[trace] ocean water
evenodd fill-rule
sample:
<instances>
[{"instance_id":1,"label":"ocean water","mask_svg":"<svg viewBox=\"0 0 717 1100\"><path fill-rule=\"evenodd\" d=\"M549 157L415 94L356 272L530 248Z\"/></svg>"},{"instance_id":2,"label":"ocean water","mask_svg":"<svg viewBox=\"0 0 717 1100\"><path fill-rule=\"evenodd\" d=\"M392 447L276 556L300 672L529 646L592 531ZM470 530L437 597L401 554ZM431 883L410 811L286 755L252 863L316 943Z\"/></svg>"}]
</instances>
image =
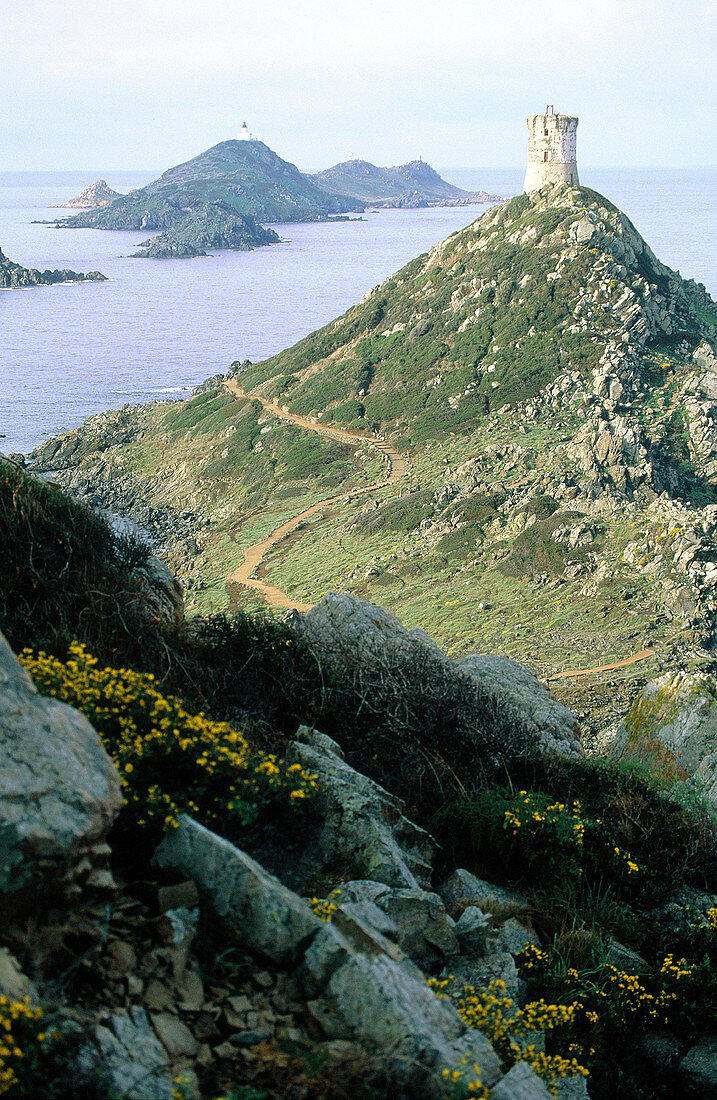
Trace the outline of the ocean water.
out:
<instances>
[{"instance_id":1,"label":"ocean water","mask_svg":"<svg viewBox=\"0 0 717 1100\"><path fill-rule=\"evenodd\" d=\"M58 216L54 207L100 176L120 192L141 186L156 174L96 172L0 174L0 246L7 257L28 267L103 271L106 283L70 284L0 292L0 452L28 452L43 439L80 423L87 415L126 404L181 397L207 376L225 371L235 359L260 360L288 346L341 313L378 282L419 253L480 215L486 206L369 212L362 219L338 223L276 226L283 243L246 253L220 252L212 257L180 260L135 260L130 254L147 233L64 230L33 223ZM717 293L717 244L706 232L717 191L717 170L671 171L581 171L582 182L606 195L627 213L661 260ZM441 173L464 188L479 188L508 197L521 191L523 171L465 169Z\"/></svg>"}]
</instances>

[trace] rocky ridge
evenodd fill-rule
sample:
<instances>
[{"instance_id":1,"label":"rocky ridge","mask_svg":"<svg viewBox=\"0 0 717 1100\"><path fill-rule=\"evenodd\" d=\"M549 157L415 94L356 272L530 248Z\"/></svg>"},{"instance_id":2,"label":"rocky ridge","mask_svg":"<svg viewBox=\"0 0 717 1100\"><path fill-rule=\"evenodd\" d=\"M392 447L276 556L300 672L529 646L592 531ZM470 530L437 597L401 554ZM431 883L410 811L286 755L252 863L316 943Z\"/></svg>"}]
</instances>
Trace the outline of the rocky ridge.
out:
<instances>
[{"instance_id":1,"label":"rocky ridge","mask_svg":"<svg viewBox=\"0 0 717 1100\"><path fill-rule=\"evenodd\" d=\"M482 191L469 193L444 181L432 167L421 160L415 160L396 167L378 167L364 160L351 159L311 176L319 186L332 193L348 195L373 206L413 208L435 205L463 205L501 201L499 197Z\"/></svg>"}]
</instances>

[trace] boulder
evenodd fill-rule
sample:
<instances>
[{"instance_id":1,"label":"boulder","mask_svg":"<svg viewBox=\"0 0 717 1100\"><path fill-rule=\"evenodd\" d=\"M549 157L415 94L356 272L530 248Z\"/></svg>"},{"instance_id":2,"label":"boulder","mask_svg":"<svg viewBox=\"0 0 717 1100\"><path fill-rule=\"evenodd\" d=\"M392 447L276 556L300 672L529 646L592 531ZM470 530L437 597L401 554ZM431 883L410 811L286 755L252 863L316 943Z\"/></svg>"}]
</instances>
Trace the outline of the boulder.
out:
<instances>
[{"instance_id":1,"label":"boulder","mask_svg":"<svg viewBox=\"0 0 717 1100\"><path fill-rule=\"evenodd\" d=\"M97 860L97 854L110 852L102 842L121 807L120 778L97 733L81 713L61 702L39 696L27 672L21 667L4 638L0 634L0 730L3 748L0 770L0 891L11 906L10 894L30 896L40 889L45 893L51 881L70 893L79 888L74 881L74 869L82 863L85 873Z\"/></svg>"},{"instance_id":2,"label":"boulder","mask_svg":"<svg viewBox=\"0 0 717 1100\"><path fill-rule=\"evenodd\" d=\"M711 674L680 672L666 674L648 683L638 695L619 730L611 754L613 759L638 760L667 771L672 777L691 780L711 802L717 805L717 681Z\"/></svg>"},{"instance_id":3,"label":"boulder","mask_svg":"<svg viewBox=\"0 0 717 1100\"><path fill-rule=\"evenodd\" d=\"M490 1100L550 1100L552 1095L545 1083L526 1062L518 1062L511 1069L489 1093Z\"/></svg>"},{"instance_id":4,"label":"boulder","mask_svg":"<svg viewBox=\"0 0 717 1100\"><path fill-rule=\"evenodd\" d=\"M459 955L459 945L453 920L449 917L442 901L437 894L418 889L390 889L376 900L377 906L385 912L398 930L397 942L400 948L424 969L432 969L443 964L445 960Z\"/></svg>"},{"instance_id":5,"label":"boulder","mask_svg":"<svg viewBox=\"0 0 717 1100\"><path fill-rule=\"evenodd\" d=\"M679 1070L685 1084L689 1090L688 1095L706 1099L717 1097L717 1036L709 1035L702 1037L687 1053L680 1063Z\"/></svg>"},{"instance_id":6,"label":"boulder","mask_svg":"<svg viewBox=\"0 0 717 1100\"><path fill-rule=\"evenodd\" d=\"M568 756L583 756L579 723L573 714L561 703L557 701L546 686L530 670L506 657L498 655L471 655L454 663L454 667L473 681L476 691L483 701L494 708L496 724L510 737L512 731L519 731L525 739L535 742L541 750Z\"/></svg>"},{"instance_id":7,"label":"boulder","mask_svg":"<svg viewBox=\"0 0 717 1100\"><path fill-rule=\"evenodd\" d=\"M459 999L462 995L465 986L470 986L477 990L487 989L492 981L502 981L505 986L505 995L520 1005L524 1002L526 987L525 983L519 976L514 958L509 952L501 951L478 958L461 957L450 962L440 974L441 981L448 981L445 991L446 995L454 1000Z\"/></svg>"},{"instance_id":8,"label":"boulder","mask_svg":"<svg viewBox=\"0 0 717 1100\"><path fill-rule=\"evenodd\" d=\"M129 1014L119 1013L112 1015L107 1026L99 1024L94 1028L92 1038L81 1050L79 1060L80 1069L106 1078L111 1088L111 1095L127 1100L173 1100L175 1093L171 1077L169 1058L164 1048L152 1031L145 1010L135 1006L130 1009Z\"/></svg>"},{"instance_id":9,"label":"boulder","mask_svg":"<svg viewBox=\"0 0 717 1100\"><path fill-rule=\"evenodd\" d=\"M356 955L334 972L322 997L336 1014L349 1024L351 1037L373 1043L391 1052L392 1075L412 1090L410 1096L445 1097L443 1070L454 1070L465 1058L469 1064L480 1064L483 1082L489 1086L499 1078L500 1061L489 1042L481 1033L466 1026L449 1003L436 997L422 980L385 955L378 956Z\"/></svg>"},{"instance_id":10,"label":"boulder","mask_svg":"<svg viewBox=\"0 0 717 1100\"><path fill-rule=\"evenodd\" d=\"M448 911L454 918L458 917L467 906L475 906L487 912L496 913L510 913L528 906L527 898L517 891L481 880L465 869L459 867L439 889L439 894L443 899Z\"/></svg>"},{"instance_id":11,"label":"boulder","mask_svg":"<svg viewBox=\"0 0 717 1100\"><path fill-rule=\"evenodd\" d=\"M520 748L529 743L545 750L571 756L583 756L578 721L529 670L503 657L475 655L456 662L450 660L429 636L420 629L408 629L392 614L346 592L328 592L308 613L291 612L288 617L294 628L320 657L342 665L359 678L364 675L370 683L383 675L399 683L404 673L408 682L415 683L416 671L423 669L427 688L450 692L476 701L486 730L498 745Z\"/></svg>"},{"instance_id":12,"label":"boulder","mask_svg":"<svg viewBox=\"0 0 717 1100\"><path fill-rule=\"evenodd\" d=\"M516 919L512 917L502 923L488 938L488 949L494 952L506 951L515 956L521 952L529 943L536 945L540 942L535 932Z\"/></svg>"},{"instance_id":13,"label":"boulder","mask_svg":"<svg viewBox=\"0 0 717 1100\"><path fill-rule=\"evenodd\" d=\"M193 878L200 890L208 896L215 911L238 933L246 946L265 955L278 963L287 964L297 960L322 924L307 903L282 884L247 854L186 815L181 815L177 828L168 831L155 854L155 861L161 867L171 867Z\"/></svg>"},{"instance_id":14,"label":"boulder","mask_svg":"<svg viewBox=\"0 0 717 1100\"><path fill-rule=\"evenodd\" d=\"M475 906L469 905L464 910L455 926L455 932L462 954L479 957L485 954L489 932L492 926L491 916Z\"/></svg>"},{"instance_id":15,"label":"boulder","mask_svg":"<svg viewBox=\"0 0 717 1100\"><path fill-rule=\"evenodd\" d=\"M416 888L430 881L432 857L436 846L427 832L410 822L403 814L404 804L372 780L357 772L344 761L339 746L330 738L302 725L287 752L287 759L297 763L317 776L318 784L317 802L323 821L316 849L317 857L328 865L339 862L354 877L374 880L392 886Z\"/></svg>"}]
</instances>

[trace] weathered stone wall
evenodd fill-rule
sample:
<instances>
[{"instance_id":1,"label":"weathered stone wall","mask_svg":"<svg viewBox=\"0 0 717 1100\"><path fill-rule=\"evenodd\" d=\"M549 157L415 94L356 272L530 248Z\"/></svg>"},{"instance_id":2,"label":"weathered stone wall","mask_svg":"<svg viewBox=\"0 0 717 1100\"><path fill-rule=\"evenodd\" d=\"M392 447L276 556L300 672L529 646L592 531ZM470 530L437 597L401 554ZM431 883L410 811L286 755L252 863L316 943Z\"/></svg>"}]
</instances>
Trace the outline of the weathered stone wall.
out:
<instances>
[{"instance_id":1,"label":"weathered stone wall","mask_svg":"<svg viewBox=\"0 0 717 1100\"><path fill-rule=\"evenodd\" d=\"M528 192L536 190L548 183L566 183L579 186L576 157L577 117L552 114L531 116L526 120L529 132L527 169L523 191Z\"/></svg>"}]
</instances>

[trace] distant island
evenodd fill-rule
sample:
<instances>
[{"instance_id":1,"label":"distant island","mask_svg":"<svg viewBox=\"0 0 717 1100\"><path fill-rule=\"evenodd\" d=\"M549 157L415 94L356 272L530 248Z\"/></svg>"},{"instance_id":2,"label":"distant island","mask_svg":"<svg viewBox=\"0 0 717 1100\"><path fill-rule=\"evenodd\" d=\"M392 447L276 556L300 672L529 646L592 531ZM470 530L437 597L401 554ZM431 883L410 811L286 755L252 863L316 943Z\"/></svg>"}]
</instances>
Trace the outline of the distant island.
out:
<instances>
[{"instance_id":1,"label":"distant island","mask_svg":"<svg viewBox=\"0 0 717 1100\"><path fill-rule=\"evenodd\" d=\"M365 161L351 160L314 175L306 175L259 140L240 138L219 143L190 160L168 170L146 186L54 223L58 228L86 228L154 231L156 235L141 244L136 257L187 257L205 255L207 249L247 249L278 242L278 234L260 224L323 221L363 212L366 206L398 206L459 205L497 200L484 192L469 193L444 181L429 165L420 160L392 168L379 168ZM78 203L105 182L99 181L67 205Z\"/></svg>"},{"instance_id":2,"label":"distant island","mask_svg":"<svg viewBox=\"0 0 717 1100\"><path fill-rule=\"evenodd\" d=\"M484 191L468 192L447 182L428 164L420 158L395 167L378 167L362 159L352 158L312 176L317 184L331 193L349 196L372 206L412 208L432 206L454 206L501 201L499 196L489 194Z\"/></svg>"},{"instance_id":3,"label":"distant island","mask_svg":"<svg viewBox=\"0 0 717 1100\"><path fill-rule=\"evenodd\" d=\"M98 208L106 205L114 199L121 197L120 193L110 188L104 179L99 179L89 186L76 196L59 205L59 208Z\"/></svg>"},{"instance_id":4,"label":"distant island","mask_svg":"<svg viewBox=\"0 0 717 1100\"><path fill-rule=\"evenodd\" d=\"M98 271L87 273L78 273L69 269L40 271L36 269L26 268L8 259L0 248L0 288L4 289L54 284L77 281L105 281L106 277Z\"/></svg>"}]
</instances>

